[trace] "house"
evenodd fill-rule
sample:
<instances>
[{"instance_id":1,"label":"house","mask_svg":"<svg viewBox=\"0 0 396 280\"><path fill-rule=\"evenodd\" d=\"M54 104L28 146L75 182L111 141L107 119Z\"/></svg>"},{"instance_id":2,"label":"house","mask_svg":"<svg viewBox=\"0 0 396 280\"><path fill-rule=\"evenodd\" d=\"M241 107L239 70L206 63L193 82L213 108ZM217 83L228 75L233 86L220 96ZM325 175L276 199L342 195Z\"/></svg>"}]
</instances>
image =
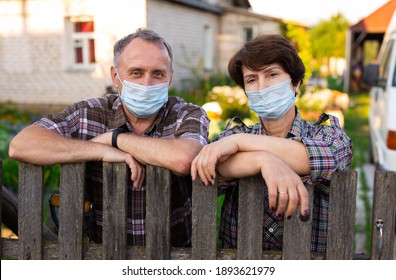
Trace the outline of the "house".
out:
<instances>
[{"instance_id":1,"label":"house","mask_svg":"<svg viewBox=\"0 0 396 280\"><path fill-rule=\"evenodd\" d=\"M133 32L140 27L148 27L159 33L173 46L175 75L171 86L181 91L198 75L220 73L226 72L228 60L241 46L244 42L261 33L283 33L285 25L281 19L253 13L248 0L103 0L9 0L0 2L0 103L9 101L19 104L50 104L66 105L82 99L105 94L106 88L111 87L110 70L112 63L113 44L122 37Z\"/></svg>"},{"instance_id":2,"label":"house","mask_svg":"<svg viewBox=\"0 0 396 280\"><path fill-rule=\"evenodd\" d=\"M374 62L368 60L366 53L368 53L370 48L375 50L371 58L371 59L375 58L378 53L381 44L386 30L393 14L396 8L396 0L389 0L389 1L355 24L350 27L347 32L346 61L347 59L346 77L344 85L344 92L354 92L367 89L361 80L364 65Z\"/></svg>"}]
</instances>

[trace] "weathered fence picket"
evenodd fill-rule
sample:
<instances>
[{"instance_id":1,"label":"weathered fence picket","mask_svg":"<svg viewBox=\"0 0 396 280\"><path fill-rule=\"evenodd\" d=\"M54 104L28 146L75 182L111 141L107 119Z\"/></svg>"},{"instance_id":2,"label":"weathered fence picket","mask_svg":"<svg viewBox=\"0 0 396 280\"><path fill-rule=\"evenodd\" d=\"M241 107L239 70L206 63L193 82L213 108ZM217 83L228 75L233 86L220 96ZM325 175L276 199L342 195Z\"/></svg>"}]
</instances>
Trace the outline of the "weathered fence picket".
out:
<instances>
[{"instance_id":1,"label":"weathered fence picket","mask_svg":"<svg viewBox=\"0 0 396 280\"><path fill-rule=\"evenodd\" d=\"M192 196L192 246L191 259L204 259L209 260L216 259L216 225L217 203L217 195L218 193L216 185L204 186L200 180L193 181Z\"/></svg>"},{"instance_id":2,"label":"weathered fence picket","mask_svg":"<svg viewBox=\"0 0 396 280\"><path fill-rule=\"evenodd\" d=\"M59 193L62 201L59 208L59 240L60 248L59 259L72 260L76 260L83 259L83 215L84 193L85 163L77 163L75 164L62 164L61 168ZM31 186L29 187L33 188L35 187Z\"/></svg>"},{"instance_id":3,"label":"weathered fence picket","mask_svg":"<svg viewBox=\"0 0 396 280\"><path fill-rule=\"evenodd\" d=\"M127 226L127 184L128 180L127 175L127 166L122 163L116 163L112 164L108 163L103 163L103 209L107 210L103 212L103 236L102 234L103 242L103 259L113 260L114 259L126 259L127 253L127 234L126 230Z\"/></svg>"},{"instance_id":4,"label":"weathered fence picket","mask_svg":"<svg viewBox=\"0 0 396 280\"><path fill-rule=\"evenodd\" d=\"M348 260L353 258L353 251L354 231L356 204L357 182L357 171L346 171L344 172L338 172L334 173L331 180L329 204L328 229L328 235L326 255L326 259L341 259Z\"/></svg>"},{"instance_id":5,"label":"weathered fence picket","mask_svg":"<svg viewBox=\"0 0 396 280\"><path fill-rule=\"evenodd\" d=\"M305 260L310 259L311 232L312 230L312 219L304 220L297 214L292 216L291 220L285 220L284 225L284 230L282 255L282 259L289 260ZM312 217L313 201L314 186L306 185L308 191L309 197L309 208L310 210L309 217ZM299 207L296 212L299 213Z\"/></svg>"},{"instance_id":6,"label":"weathered fence picket","mask_svg":"<svg viewBox=\"0 0 396 280\"><path fill-rule=\"evenodd\" d=\"M13 259L245 259L353 259L354 226L356 205L357 171L336 172L331 179L327 250L326 254L311 254L310 249L312 218L305 220L297 214L290 219L285 219L284 225L283 252L262 251L263 193L263 180L260 175L240 180L238 222L238 248L232 250L216 249L216 239L217 189L215 185L204 186L199 179L192 183L192 248L171 248L170 219L171 176L168 170L150 165L146 169L146 246L127 246L127 211L132 205L128 205L127 196L128 168L124 163L103 163L103 231L101 244L90 244L83 239L84 187L85 163L61 164L60 192L61 202L59 212L60 221L58 242L43 239L43 167L21 162L19 167L18 230L18 240L1 239L2 258ZM375 176L373 215L372 251L369 259L393 259L396 206L396 172L377 172ZM306 185L309 195L310 210L312 211L314 187Z\"/></svg>"},{"instance_id":7,"label":"weathered fence picket","mask_svg":"<svg viewBox=\"0 0 396 280\"><path fill-rule=\"evenodd\" d=\"M237 253L238 259L261 259L262 234L263 214L263 180L257 176L254 176L240 181L238 199L238 222L237 247Z\"/></svg>"},{"instance_id":8,"label":"weathered fence picket","mask_svg":"<svg viewBox=\"0 0 396 280\"><path fill-rule=\"evenodd\" d=\"M375 182L374 195L372 219L372 233L371 248L372 246L371 258L376 260L380 259L387 260L393 259L394 253L394 245L396 210L396 173L390 172L376 171L374 181Z\"/></svg>"},{"instance_id":9,"label":"weathered fence picket","mask_svg":"<svg viewBox=\"0 0 396 280\"><path fill-rule=\"evenodd\" d=\"M159 167L147 166L146 171L146 210L146 251L147 259L170 259L170 246L171 242L170 237L170 221L171 207L170 203L171 191L171 177L169 171Z\"/></svg>"},{"instance_id":10,"label":"weathered fence picket","mask_svg":"<svg viewBox=\"0 0 396 280\"><path fill-rule=\"evenodd\" d=\"M42 209L43 185L43 167L21 162L19 165L19 184L18 207L18 220L19 254L18 258L25 260L37 260L43 258L43 250L42 246L43 238L43 216Z\"/></svg>"}]
</instances>

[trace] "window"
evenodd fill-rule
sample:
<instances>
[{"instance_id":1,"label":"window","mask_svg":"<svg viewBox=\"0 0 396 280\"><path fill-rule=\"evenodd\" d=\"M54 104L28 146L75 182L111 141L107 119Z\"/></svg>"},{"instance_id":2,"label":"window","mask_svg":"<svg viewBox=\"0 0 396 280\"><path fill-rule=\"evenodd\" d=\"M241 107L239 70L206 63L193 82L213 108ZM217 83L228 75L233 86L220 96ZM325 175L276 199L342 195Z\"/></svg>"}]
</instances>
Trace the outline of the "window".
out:
<instances>
[{"instance_id":1,"label":"window","mask_svg":"<svg viewBox=\"0 0 396 280\"><path fill-rule=\"evenodd\" d=\"M93 20L84 18L86 19L69 19L67 25L69 37L68 43L69 42L67 50L69 59L68 63L69 67L74 70L91 70L95 64L96 60L95 55L95 49L94 24Z\"/></svg>"},{"instance_id":2,"label":"window","mask_svg":"<svg viewBox=\"0 0 396 280\"><path fill-rule=\"evenodd\" d=\"M253 39L253 28L251 27L244 27L243 30L243 41L246 42L247 42Z\"/></svg>"},{"instance_id":3,"label":"window","mask_svg":"<svg viewBox=\"0 0 396 280\"><path fill-rule=\"evenodd\" d=\"M204 71L210 71L213 67L214 53L213 48L214 50L214 39L212 30L211 26L205 25L204 28L204 66L203 64Z\"/></svg>"},{"instance_id":4,"label":"window","mask_svg":"<svg viewBox=\"0 0 396 280\"><path fill-rule=\"evenodd\" d=\"M389 76L390 68L391 63L390 62L391 58L392 50L394 46L394 41L389 41L389 42L386 47L384 54L381 59L379 67L379 83L381 86L385 86L386 83Z\"/></svg>"}]
</instances>

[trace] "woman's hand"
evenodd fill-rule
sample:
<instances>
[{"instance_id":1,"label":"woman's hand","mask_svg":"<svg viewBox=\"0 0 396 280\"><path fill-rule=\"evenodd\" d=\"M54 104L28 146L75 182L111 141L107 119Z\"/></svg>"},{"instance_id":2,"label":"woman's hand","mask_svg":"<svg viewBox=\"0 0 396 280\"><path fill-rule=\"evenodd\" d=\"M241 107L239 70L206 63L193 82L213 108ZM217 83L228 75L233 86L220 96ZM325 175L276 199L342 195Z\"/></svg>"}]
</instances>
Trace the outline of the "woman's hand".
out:
<instances>
[{"instance_id":1,"label":"woman's hand","mask_svg":"<svg viewBox=\"0 0 396 280\"><path fill-rule=\"evenodd\" d=\"M276 156L266 152L265 160L261 160L260 167L261 165L261 173L267 185L268 190L269 202L270 208L276 210L277 217L280 217L284 212L286 218L290 219L297 209L297 205L300 205L300 211L302 216L307 216L309 212L309 208L308 193L299 175L294 172L289 166Z\"/></svg>"},{"instance_id":2,"label":"woman's hand","mask_svg":"<svg viewBox=\"0 0 396 280\"><path fill-rule=\"evenodd\" d=\"M238 145L232 141L231 137L225 137L225 138L207 145L203 147L199 153L194 159L191 164L191 172L192 180L195 180L198 175L206 186L209 183L214 184L216 176L216 165L225 161L232 155L238 152Z\"/></svg>"}]
</instances>

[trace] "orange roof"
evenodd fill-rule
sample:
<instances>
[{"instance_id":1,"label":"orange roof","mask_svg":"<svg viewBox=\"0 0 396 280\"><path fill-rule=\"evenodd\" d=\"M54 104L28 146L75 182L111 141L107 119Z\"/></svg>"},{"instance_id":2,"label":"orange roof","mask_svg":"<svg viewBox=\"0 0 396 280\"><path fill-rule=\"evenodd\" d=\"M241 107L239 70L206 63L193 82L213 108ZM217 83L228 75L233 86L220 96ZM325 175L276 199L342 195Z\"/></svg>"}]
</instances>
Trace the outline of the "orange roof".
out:
<instances>
[{"instance_id":1,"label":"orange roof","mask_svg":"<svg viewBox=\"0 0 396 280\"><path fill-rule=\"evenodd\" d=\"M350 27L350 30L355 31L366 31L369 33L385 33L394 12L396 8L396 0L391 0L375 11L360 21L356 24Z\"/></svg>"}]
</instances>

